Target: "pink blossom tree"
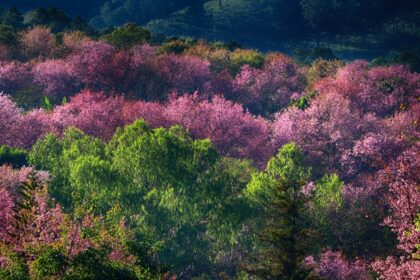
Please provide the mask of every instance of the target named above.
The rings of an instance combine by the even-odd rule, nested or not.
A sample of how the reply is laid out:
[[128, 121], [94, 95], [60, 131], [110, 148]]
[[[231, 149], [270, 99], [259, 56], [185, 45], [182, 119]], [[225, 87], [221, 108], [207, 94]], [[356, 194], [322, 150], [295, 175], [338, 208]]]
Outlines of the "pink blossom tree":
[[420, 152], [420, 145], [416, 145], [406, 152], [396, 161], [386, 168], [381, 175], [382, 182], [388, 186], [389, 190], [389, 194], [387, 195], [388, 203], [391, 209], [391, 215], [385, 219], [384, 224], [388, 226], [397, 234], [399, 243], [399, 248], [409, 254], [418, 254], [418, 244], [420, 244], [420, 230], [418, 222], [420, 211], [420, 192], [418, 188], [420, 181], [420, 177], [418, 172], [420, 169], [420, 160], [418, 156]]
[[29, 29], [22, 34], [22, 43], [24, 50], [25, 54], [31, 58], [40, 57], [38, 56], [45, 57], [50, 57], [54, 51], [55, 45], [55, 38], [53, 33], [52, 33], [50, 28], [40, 26], [36, 26], [30, 29]]
[[55, 129], [61, 133], [65, 129], [70, 126], [74, 126], [80, 129], [90, 135], [98, 137], [105, 140], [111, 138], [117, 127], [120, 127], [124, 125], [124, 121], [122, 112], [124, 104], [124, 97], [108, 97], [101, 93], [96, 93], [89, 90], [85, 90], [72, 98], [68, 104], [61, 106], [55, 108], [51, 116], [51, 122]]
[[240, 158], [250, 158], [260, 164], [264, 163], [272, 153], [272, 149], [269, 136], [270, 134], [267, 121], [260, 117], [254, 117], [248, 112], [244, 111], [241, 105], [230, 102], [218, 96], [213, 97], [211, 101], [203, 100], [196, 94], [192, 95], [185, 95], [176, 99], [172, 99], [167, 105], [165, 112], [168, 120], [174, 124], [179, 124], [187, 128], [194, 137], [199, 138], [209, 138], [212, 142], [219, 153], [225, 156]]
[[265, 65], [263, 69], [259, 69], [253, 68], [247, 65], [243, 66], [233, 82], [234, 96], [234, 100], [242, 103], [254, 113], [266, 115], [274, 113], [288, 106], [292, 96], [299, 96], [303, 91], [305, 87], [305, 81], [304, 77], [299, 71], [298, 67], [289, 59], [278, 59]]
[[[21, 190], [13, 195], [5, 187], [0, 187], [0, 238], [3, 249], [0, 253], [0, 264], [3, 268], [8, 266], [8, 252], [17, 253], [32, 270], [37, 258], [48, 248], [59, 251], [60, 257], [66, 259], [67, 265], [60, 267], [63, 271], [53, 271], [54, 274], [63, 275], [67, 270], [71, 270], [72, 261], [82, 253], [89, 249], [107, 248], [107, 258], [120, 264], [132, 264], [136, 263], [136, 258], [127, 251], [127, 242], [131, 238], [123, 220], [110, 228], [105, 227], [104, 219], [88, 214], [82, 216], [81, 221], [75, 219], [71, 216], [64, 213], [60, 205], [56, 204], [48, 195], [47, 187], [40, 181], [36, 173], [31, 172], [26, 179], [25, 183], [15, 187]], [[91, 233], [86, 235], [87, 230]]]
[[176, 92], [180, 94], [187, 92], [191, 93], [196, 91], [206, 93], [206, 89], [210, 87], [211, 76], [209, 67], [210, 63], [206, 60], [193, 56], [185, 55], [181, 56], [173, 54], [169, 54], [159, 57], [158, 62], [158, 75], [162, 77], [165, 82], [167, 83], [165, 92], [161, 93], [167, 95], [172, 92]]
[[284, 139], [289, 139], [297, 142], [306, 153], [309, 163], [316, 168], [315, 173], [335, 173], [342, 174], [339, 162], [342, 154], [352, 147], [353, 141], [362, 135], [365, 123], [364, 120], [351, 112], [348, 101], [338, 95], [332, 94], [327, 95], [321, 95], [312, 102], [311, 106], [304, 111], [291, 110], [277, 116], [274, 122], [275, 142], [284, 142]]
[[15, 138], [18, 132], [17, 129], [20, 124], [22, 120], [21, 114], [21, 110], [12, 102], [8, 96], [0, 94], [0, 145], [5, 145], [14, 146]]
[[14, 61], [8, 63], [0, 64], [0, 91], [2, 91], [9, 94], [13, 94], [20, 89], [29, 87], [33, 84], [32, 65], [26, 63], [22, 63]]
[[15, 204], [10, 194], [6, 190], [3, 186], [0, 189], [0, 240], [2, 240], [2, 244], [4, 242], [10, 242], [12, 238], [13, 237], [9, 234], [13, 230], [13, 226], [12, 226], [14, 218], [15, 213], [14, 210]]
[[312, 256], [307, 257], [305, 260], [305, 265], [310, 268], [313, 269], [316, 274], [324, 279], [345, 280], [365, 280], [370, 279], [367, 269], [367, 264], [361, 260], [357, 260], [353, 261], [347, 260], [343, 254], [339, 252], [334, 252], [329, 250], [321, 254], [321, 255], [318, 261]]
[[60, 99], [66, 96], [68, 96], [77, 92], [78, 87], [70, 65], [66, 61], [62, 60], [49, 60], [36, 64], [33, 69], [34, 79], [35, 83], [42, 87], [47, 95], [54, 98]]
[[103, 42], [94, 41], [90, 41], [82, 45], [83, 46], [82, 50], [68, 57], [67, 60], [78, 82], [91, 89], [96, 90], [103, 90], [109, 88], [113, 83], [113, 70], [114, 72], [113, 64], [115, 49], [110, 45]]
[[143, 119], [152, 127], [169, 127], [169, 122], [165, 114], [165, 107], [162, 105], [156, 102], [132, 101], [127, 101], [124, 105], [123, 110], [123, 114], [124, 124], [129, 124], [133, 123], [136, 119]]
[[367, 62], [363, 61], [357, 61], [339, 70], [335, 78], [326, 79], [318, 83], [315, 87], [320, 93], [333, 92], [343, 96], [349, 99], [352, 109], [364, 113], [370, 112], [380, 117], [387, 117], [416, 103], [415, 101], [420, 95], [420, 74], [411, 72], [403, 66], [399, 66], [379, 67], [369, 68]]

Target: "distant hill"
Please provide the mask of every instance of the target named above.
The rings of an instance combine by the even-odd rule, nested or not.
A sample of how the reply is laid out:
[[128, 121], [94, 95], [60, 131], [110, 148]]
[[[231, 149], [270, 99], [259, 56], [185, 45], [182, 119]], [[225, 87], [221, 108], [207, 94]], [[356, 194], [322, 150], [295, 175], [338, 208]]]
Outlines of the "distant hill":
[[420, 39], [420, 1], [412, 0], [373, 0], [369, 1], [357, 0], [261, 0], [257, 1], [241, 0], [85, 0], [3, 0], [0, 5], [6, 7], [15, 6], [21, 10], [26, 11], [40, 7], [58, 7], [71, 16], [81, 16], [96, 28], [104, 29], [110, 26], [120, 26], [127, 22], [133, 22], [146, 26], [154, 32], [172, 36], [189, 36], [206, 38], [210, 40], [234, 40], [248, 46], [263, 49], [273, 49], [290, 50], [299, 46], [312, 46], [322, 43], [339, 52], [362, 52], [367, 54], [371, 51], [382, 53], [392, 50], [415, 49]]

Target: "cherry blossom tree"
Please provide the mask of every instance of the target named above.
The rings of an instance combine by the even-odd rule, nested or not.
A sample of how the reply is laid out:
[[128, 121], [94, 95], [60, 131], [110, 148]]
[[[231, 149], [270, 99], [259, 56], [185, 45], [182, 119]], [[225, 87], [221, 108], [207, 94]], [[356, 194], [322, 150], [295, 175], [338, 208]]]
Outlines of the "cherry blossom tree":
[[289, 59], [278, 59], [266, 65], [263, 69], [257, 69], [247, 65], [243, 66], [233, 82], [235, 96], [234, 100], [243, 104], [254, 113], [268, 115], [276, 112], [288, 106], [290, 102], [291, 96], [300, 96], [305, 87], [305, 81], [304, 77], [299, 71], [298, 67]]
[[[335, 173], [342, 174], [339, 162], [342, 154], [352, 147], [353, 141], [361, 136], [363, 132], [364, 120], [351, 112], [348, 101], [342, 97], [333, 94], [322, 95], [312, 102], [311, 106], [303, 111], [291, 110], [277, 116], [274, 122], [276, 137], [281, 142], [288, 138], [297, 142], [302, 148], [306, 152], [308, 161], [312, 166], [316, 167], [316, 173]], [[292, 120], [292, 124], [288, 123]]]
[[401, 110], [415, 104], [415, 100], [420, 94], [420, 74], [411, 72], [403, 66], [394, 66], [369, 68], [367, 62], [363, 61], [356, 61], [339, 70], [335, 79], [333, 78], [323, 80], [314, 86], [320, 93], [333, 92], [346, 97], [350, 100], [350, 105], [355, 111], [359, 111], [363, 113], [372, 113], [380, 117], [385, 117], [390, 116]]
[[22, 120], [21, 114], [21, 110], [12, 102], [8, 96], [0, 94], [0, 145], [8, 145], [13, 146], [15, 138], [17, 133], [17, 129], [20, 124]]
[[216, 96], [210, 101], [200, 99], [197, 93], [192, 95], [185, 95], [176, 99], [172, 99], [168, 104], [165, 111], [166, 116], [172, 123], [181, 125], [188, 129], [193, 136], [197, 138], [209, 138], [221, 155], [240, 158], [251, 158], [260, 164], [265, 162], [273, 151], [270, 143], [268, 123], [262, 117], [254, 117], [250, 113], [243, 110], [242, 106], [223, 99], [222, 97]]
[[29, 29], [23, 33], [22, 38], [22, 43], [24, 50], [25, 54], [31, 58], [40, 57], [38, 56], [45, 57], [50, 57], [54, 51], [55, 45], [55, 37], [50, 28], [40, 26], [36, 26], [30, 29]]
[[110, 45], [103, 42], [95, 41], [90, 41], [83, 44], [83, 48], [78, 52], [68, 57], [67, 60], [78, 82], [91, 89], [96, 90], [100, 90], [107, 89], [107, 87], [112, 86], [113, 70], [114, 72], [113, 64], [115, 49]]
[[36, 64], [34, 68], [33, 67], [34, 80], [37, 84], [44, 88], [45, 93], [49, 96], [59, 99], [68, 96], [77, 92], [77, 84], [75, 78], [69, 65], [66, 61], [62, 60], [47, 60], [47, 61]]
[[209, 82], [211, 78], [209, 66], [210, 65], [208, 61], [194, 56], [185, 55], [181, 56], [173, 54], [169, 54], [160, 57], [158, 61], [159, 65], [157, 70], [159, 75], [167, 82], [167, 90], [162, 94], [168, 94], [172, 92], [176, 92], [180, 94], [187, 92], [191, 93], [196, 91], [203, 92], [210, 86]]
[[13, 94], [17, 91], [24, 88], [30, 87], [33, 83], [32, 66], [27, 63], [22, 63], [15, 61], [6, 63], [0, 65], [0, 91], [2, 91], [9, 94]]
[[397, 234], [399, 242], [399, 248], [409, 254], [418, 253], [418, 245], [420, 242], [420, 230], [418, 222], [420, 211], [420, 192], [418, 188], [420, 181], [420, 177], [418, 172], [420, 169], [420, 160], [418, 156], [420, 151], [419, 145], [416, 145], [406, 152], [382, 172], [381, 177], [383, 183], [387, 185], [389, 189], [389, 194], [387, 195], [388, 203], [391, 208], [391, 215], [384, 220], [384, 224], [388, 226]]
[[367, 264], [361, 260], [357, 260], [353, 261], [347, 260], [343, 254], [339, 252], [335, 252], [328, 250], [321, 254], [318, 261], [312, 256], [307, 257], [305, 260], [305, 265], [314, 270], [316, 274], [324, 279], [345, 280], [365, 280], [370, 279], [367, 269]]
[[51, 119], [52, 124], [60, 133], [70, 126], [74, 126], [80, 129], [86, 133], [93, 136], [99, 137], [103, 139], [110, 139], [117, 128], [124, 125], [124, 121], [122, 112], [124, 104], [124, 97], [106, 97], [102, 92], [97, 93], [89, 90], [85, 90], [72, 98], [68, 104], [58, 107], [52, 112]]
[[162, 105], [156, 102], [132, 101], [128, 101], [124, 104], [123, 111], [123, 119], [125, 124], [129, 124], [133, 123], [136, 119], [143, 119], [152, 127], [170, 127], [169, 122], [165, 114], [165, 107]]

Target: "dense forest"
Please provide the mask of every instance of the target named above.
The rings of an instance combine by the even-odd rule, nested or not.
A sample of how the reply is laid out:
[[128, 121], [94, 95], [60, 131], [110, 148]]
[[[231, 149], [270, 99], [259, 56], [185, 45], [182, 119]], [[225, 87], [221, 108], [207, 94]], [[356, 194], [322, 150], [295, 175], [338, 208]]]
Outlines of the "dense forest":
[[[271, 279], [390, 280], [420, 280], [420, 82], [418, 49], [418, 1], [272, 1], [170, 1], [124, 0], [114, 1], [46, 1], [2, 1], [0, 12], [0, 278], [8, 280], [38, 279], [249, 280]], [[346, 40], [378, 40], [367, 33], [382, 31], [394, 21], [396, 33], [381, 33], [383, 48], [390, 44], [400, 50], [391, 55], [367, 60], [341, 61], [333, 44], [355, 47]], [[228, 35], [245, 31], [251, 39], [254, 33], [274, 39], [287, 37], [289, 43], [308, 39], [313, 42], [287, 53], [246, 48], [247, 42]], [[226, 41], [212, 40], [222, 28]], [[53, 2], [58, 8], [46, 7]]]

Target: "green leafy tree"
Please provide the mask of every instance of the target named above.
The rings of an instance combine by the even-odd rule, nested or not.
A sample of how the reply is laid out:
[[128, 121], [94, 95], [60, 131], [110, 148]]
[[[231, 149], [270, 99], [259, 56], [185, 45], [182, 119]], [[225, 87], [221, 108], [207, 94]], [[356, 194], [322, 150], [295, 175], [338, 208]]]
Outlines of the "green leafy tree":
[[23, 166], [28, 165], [27, 160], [27, 152], [24, 150], [18, 148], [10, 147], [3, 145], [4, 146], [0, 146], [0, 166], [5, 164], [9, 164], [13, 166], [14, 168], [18, 168]]
[[0, 278], [6, 280], [29, 280], [29, 274], [28, 269], [23, 258], [17, 253], [4, 246], [0, 246], [0, 254], [2, 258], [2, 261], [7, 263], [7, 266], [0, 266]]
[[[91, 207], [95, 207], [105, 209], [108, 201], [105, 194], [108, 188], [112, 187], [112, 181], [104, 182], [104, 178], [108, 178], [111, 176], [106, 172], [103, 162], [97, 159], [105, 156], [105, 145], [99, 140], [86, 135], [78, 129], [71, 128], [66, 131], [61, 139], [54, 134], [48, 134], [34, 145], [29, 155], [29, 162], [36, 165], [38, 169], [50, 171], [54, 175], [49, 189], [51, 193], [61, 204], [67, 208], [73, 208], [82, 204]], [[100, 202], [100, 205], [93, 205], [93, 201]], [[87, 180], [90, 184], [84, 184]]]
[[30, 26], [45, 26], [50, 28], [54, 32], [60, 32], [71, 28], [72, 19], [67, 16], [64, 12], [56, 8], [52, 7], [47, 9], [43, 8], [39, 8], [29, 13], [26, 20]]
[[50, 134], [37, 142], [30, 153], [30, 161], [40, 169], [49, 170], [52, 176], [50, 191], [57, 200], [69, 209], [81, 209], [104, 215], [117, 208], [113, 220], [125, 217], [135, 232], [137, 243], [132, 249], [146, 259], [153, 259], [177, 274], [188, 273], [197, 276], [205, 272], [212, 274], [217, 266], [233, 275], [237, 259], [227, 263], [219, 260], [232, 255], [232, 248], [238, 245], [238, 235], [243, 225], [243, 221], [251, 214], [248, 205], [242, 194], [253, 170], [251, 162], [220, 158], [209, 140], [193, 140], [185, 130], [178, 126], [167, 129], [162, 128], [152, 129], [143, 121], [137, 121], [131, 125], [119, 129], [109, 143], [104, 143], [97, 139], [87, 136], [77, 129], [70, 128], [60, 137]]
[[128, 23], [121, 27], [116, 29], [109, 34], [103, 36], [103, 39], [108, 42], [120, 49], [128, 49], [138, 44], [142, 44], [149, 41], [151, 38], [150, 32], [146, 29], [133, 23]]
[[240, 69], [243, 65], [247, 65], [251, 66], [255, 68], [260, 68], [263, 66], [264, 62], [264, 57], [260, 52], [252, 50], [239, 49], [235, 49], [230, 55], [230, 59], [229, 68], [231, 74], [235, 75]]
[[22, 29], [24, 27], [23, 22], [23, 15], [15, 8], [17, 7], [13, 7], [8, 10], [5, 11], [2, 16], [2, 24], [8, 25], [12, 27], [14, 28], [12, 29], [18, 30]]
[[254, 174], [245, 192], [247, 196], [255, 206], [259, 214], [256, 224], [257, 228], [257, 249], [253, 252], [249, 262], [244, 266], [246, 270], [264, 279], [301, 279], [303, 272], [301, 265], [304, 255], [308, 250], [307, 246], [308, 230], [305, 215], [305, 199], [301, 191], [302, 186], [306, 185], [310, 177], [310, 169], [303, 164], [304, 156], [295, 143], [290, 143], [283, 146], [275, 157], [270, 160], [265, 171]]
[[0, 24], [0, 44], [7, 45], [5, 46], [11, 47], [16, 46], [18, 43], [18, 35], [13, 29], [10, 25]]

